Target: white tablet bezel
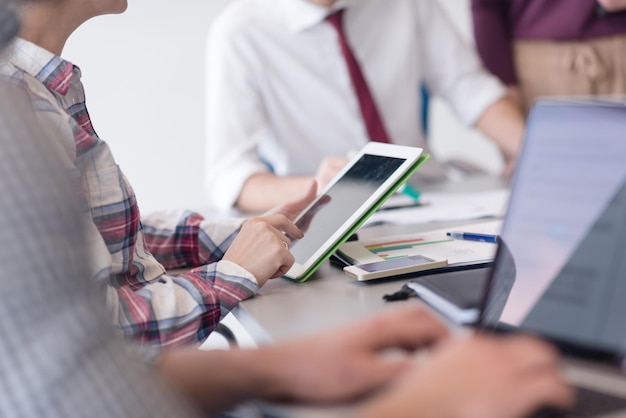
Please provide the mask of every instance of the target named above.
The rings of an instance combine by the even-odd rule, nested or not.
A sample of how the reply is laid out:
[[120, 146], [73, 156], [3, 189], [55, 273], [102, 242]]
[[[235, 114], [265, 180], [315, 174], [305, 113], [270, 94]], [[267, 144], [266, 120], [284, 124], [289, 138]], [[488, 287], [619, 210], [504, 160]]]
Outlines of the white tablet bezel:
[[405, 160], [383, 184], [347, 219], [343, 223], [305, 263], [301, 264], [296, 262], [284, 276], [292, 280], [298, 280], [308, 273], [309, 269], [315, 265], [350, 229], [392, 188], [396, 185], [407, 172], [416, 164], [423, 152], [421, 148], [374, 142], [370, 142], [355, 155], [341, 172], [318, 194], [317, 198], [300, 213], [294, 222], [298, 221], [333, 185], [339, 181], [362, 156], [369, 155], [400, 158]]

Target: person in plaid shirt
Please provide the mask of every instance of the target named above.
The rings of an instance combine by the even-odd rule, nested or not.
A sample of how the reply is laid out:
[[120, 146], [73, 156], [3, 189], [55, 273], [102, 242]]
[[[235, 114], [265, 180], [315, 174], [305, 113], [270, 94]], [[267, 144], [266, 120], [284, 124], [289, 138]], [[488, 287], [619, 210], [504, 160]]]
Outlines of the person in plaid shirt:
[[[170, 417], [215, 416], [247, 399], [288, 400], [311, 403], [335, 403], [374, 394], [356, 406], [355, 417], [404, 416], [495, 416], [506, 418], [525, 415], [540, 405], [568, 406], [573, 395], [558, 376], [556, 352], [529, 337], [451, 339], [445, 326], [418, 304], [412, 304], [311, 337], [258, 350], [204, 351], [192, 349], [149, 350], [112, 333], [103, 303], [88, 280], [93, 244], [81, 211], [80, 177], [68, 169], [62, 158], [49, 158], [58, 152], [55, 128], [41, 119], [44, 102], [32, 101], [32, 92], [24, 86], [23, 79], [0, 77], [0, 194], [6, 198], [0, 199], [0, 373], [0, 417]], [[410, 357], [389, 358], [379, 354], [392, 347], [411, 351], [432, 345], [430, 362], [416, 365]], [[0, 0], [0, 50], [17, 29], [15, 19]], [[56, 4], [68, 4], [86, 0], [54, 0]]]
[[[14, 0], [22, 21], [20, 36], [7, 46], [7, 52], [0, 60], [0, 73], [18, 81], [28, 89], [37, 117], [53, 128], [55, 136], [53, 155], [59, 158], [68, 170], [81, 179], [83, 196], [88, 206], [88, 228], [93, 275], [105, 291], [114, 326], [124, 334], [134, 336], [148, 345], [160, 346], [181, 345], [203, 341], [229, 311], [240, 301], [253, 296], [268, 279], [281, 276], [295, 262], [287, 247], [290, 241], [286, 234], [298, 238], [303, 234], [290, 220], [314, 198], [316, 191], [314, 182], [301, 200], [280, 207], [264, 216], [249, 219], [209, 220], [196, 213], [188, 211], [161, 213], [141, 216], [133, 189], [116, 162], [109, 147], [96, 133], [86, 108], [80, 68], [59, 57], [67, 37], [83, 22], [94, 15], [121, 12], [126, 8], [126, 1], [107, 1], [95, 6], [69, 4], [52, 1], [31, 1]], [[184, 268], [193, 268], [176, 276], [167, 274], [166, 269]]]

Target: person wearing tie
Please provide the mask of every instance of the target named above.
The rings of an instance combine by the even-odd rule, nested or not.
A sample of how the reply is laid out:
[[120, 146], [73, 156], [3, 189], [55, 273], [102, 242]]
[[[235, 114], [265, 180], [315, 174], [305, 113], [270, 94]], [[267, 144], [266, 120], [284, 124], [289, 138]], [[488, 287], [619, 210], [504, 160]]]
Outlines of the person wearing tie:
[[[478, 128], [497, 144], [510, 170], [523, 136], [523, 115], [507, 96], [503, 84], [484, 70], [475, 51], [464, 44], [436, 0], [234, 0], [214, 22], [209, 34], [207, 60], [207, 133], [205, 190], [208, 202], [217, 209], [226, 210], [235, 207], [247, 211], [258, 212], [301, 193], [304, 184], [314, 176], [322, 188], [343, 167], [350, 152], [361, 148], [369, 140], [428, 148], [420, 122], [421, 106], [420, 85], [425, 84], [431, 94], [443, 97], [465, 124]], [[422, 177], [438, 179], [446, 177], [444, 169], [434, 157], [417, 172]]]

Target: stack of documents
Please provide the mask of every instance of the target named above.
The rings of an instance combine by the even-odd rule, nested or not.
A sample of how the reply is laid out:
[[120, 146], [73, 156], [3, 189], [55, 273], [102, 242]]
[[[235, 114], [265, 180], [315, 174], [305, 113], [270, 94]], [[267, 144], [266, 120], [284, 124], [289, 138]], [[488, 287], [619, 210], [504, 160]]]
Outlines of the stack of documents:
[[[454, 239], [446, 235], [451, 229], [442, 229], [425, 232], [382, 237], [369, 240], [362, 240], [346, 242], [338, 250], [340, 256], [354, 264], [363, 264], [403, 257], [421, 255], [434, 259], [447, 259], [449, 267], [474, 265], [493, 262], [498, 245], [491, 243], [461, 240]], [[484, 234], [499, 235], [503, 221], [497, 220], [453, 228], [457, 230]]]
[[373, 214], [363, 226], [385, 223], [400, 225], [406, 225], [426, 223], [436, 221], [452, 221], [494, 217], [501, 217], [505, 214], [509, 196], [509, 191], [505, 189], [474, 193], [423, 193], [417, 205], [408, 197], [403, 195], [396, 195], [387, 200], [380, 210]]

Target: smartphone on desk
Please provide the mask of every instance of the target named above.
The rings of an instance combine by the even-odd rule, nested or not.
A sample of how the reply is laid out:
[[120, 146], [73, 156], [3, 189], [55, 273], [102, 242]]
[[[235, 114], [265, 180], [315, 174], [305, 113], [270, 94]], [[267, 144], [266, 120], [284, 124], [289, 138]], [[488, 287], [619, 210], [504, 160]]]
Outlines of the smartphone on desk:
[[441, 259], [437, 260], [421, 255], [415, 255], [406, 257], [393, 259], [370, 263], [344, 267], [343, 271], [347, 275], [360, 281], [364, 281], [417, 272], [432, 269], [444, 267], [448, 265], [447, 259]]

